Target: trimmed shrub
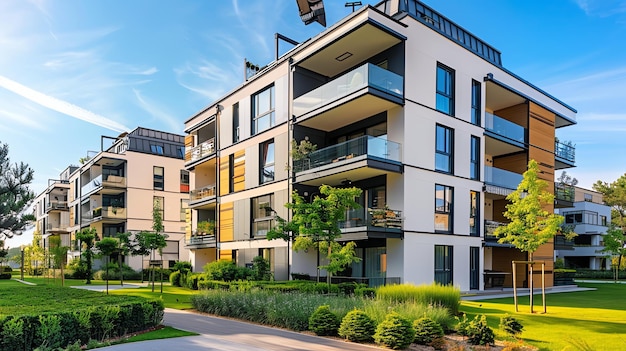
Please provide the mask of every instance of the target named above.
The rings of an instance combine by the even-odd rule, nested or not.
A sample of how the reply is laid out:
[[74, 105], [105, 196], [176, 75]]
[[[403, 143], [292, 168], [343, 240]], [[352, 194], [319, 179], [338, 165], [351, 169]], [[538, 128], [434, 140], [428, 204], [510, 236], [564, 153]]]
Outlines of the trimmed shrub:
[[468, 340], [471, 344], [478, 345], [489, 345], [494, 343], [495, 337], [493, 330], [487, 325], [486, 317], [483, 315], [478, 315], [469, 323], [468, 334]]
[[405, 349], [412, 343], [415, 337], [415, 331], [410, 321], [402, 317], [397, 312], [392, 312], [387, 315], [384, 321], [379, 324], [374, 335], [374, 339], [377, 344], [393, 349]]
[[9, 273], [13, 271], [13, 269], [9, 266], [0, 266], [0, 272], [5, 272], [3, 273], [9, 272]]
[[250, 274], [250, 279], [256, 281], [268, 281], [272, 279], [272, 275], [270, 267], [270, 262], [261, 256], [255, 256], [253, 260], [252, 268]]
[[7, 280], [12, 278], [12, 274], [9, 272], [4, 272], [0, 273], [0, 279], [2, 279]]
[[427, 305], [442, 306], [448, 308], [451, 315], [457, 315], [460, 302], [460, 288], [452, 286], [445, 286], [435, 283], [431, 284], [417, 286], [409, 284], [393, 285], [382, 286], [376, 289], [376, 298], [393, 303], [403, 303], [407, 302]]
[[194, 290], [198, 290], [199, 288], [199, 281], [202, 275], [200, 274], [193, 274], [189, 273], [183, 276], [182, 276], [180, 281], [181, 287], [183, 283], [183, 277], [184, 279], [184, 286], [190, 289]]
[[170, 274], [169, 280], [172, 286], [182, 287], [181, 286], [181, 277], [182, 275], [180, 271], [175, 271]]
[[199, 280], [198, 282], [198, 286], [199, 290], [211, 290], [216, 289], [229, 290], [230, 286], [228, 282], [212, 280]]
[[338, 284], [338, 286], [339, 292], [343, 294], [343, 295], [350, 296], [355, 295], [355, 291], [360, 288], [362, 289], [367, 287], [365, 284], [353, 282], [345, 282]]
[[203, 267], [207, 280], [218, 280], [225, 281], [244, 280], [248, 277], [250, 273], [250, 269], [243, 267], [239, 267], [231, 260], [224, 259], [222, 260], [214, 261], [207, 264]]
[[353, 342], [367, 342], [371, 341], [376, 329], [376, 324], [366, 313], [360, 310], [355, 310], [348, 312], [341, 322], [338, 332], [341, 337]]
[[361, 288], [356, 288], [354, 292], [355, 296], [367, 298], [372, 298], [372, 299], [376, 297], [376, 289], [374, 288], [365, 287]]
[[517, 337], [523, 330], [523, 326], [517, 319], [512, 316], [505, 314], [500, 320], [499, 326], [502, 330], [508, 334], [513, 337]]
[[438, 323], [427, 317], [423, 317], [418, 319], [413, 322], [413, 326], [415, 330], [415, 337], [414, 342], [418, 344], [425, 345], [429, 345], [435, 340], [444, 336], [444, 332], [442, 328]]
[[183, 274], [185, 274], [191, 271], [192, 270], [192, 266], [190, 262], [184, 261], [176, 261], [174, 265], [171, 268], [172, 271], [178, 271], [182, 273]]
[[319, 306], [309, 319], [309, 329], [317, 335], [322, 336], [332, 336], [337, 335], [337, 331], [339, 327], [340, 320], [330, 309], [329, 305], [323, 305]]

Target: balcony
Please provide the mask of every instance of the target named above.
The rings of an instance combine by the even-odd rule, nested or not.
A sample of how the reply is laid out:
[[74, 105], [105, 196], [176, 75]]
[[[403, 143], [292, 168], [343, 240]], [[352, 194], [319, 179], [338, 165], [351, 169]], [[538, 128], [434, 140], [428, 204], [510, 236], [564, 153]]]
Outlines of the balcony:
[[51, 201], [46, 204], [46, 212], [57, 211], [65, 211], [69, 210], [69, 209], [67, 201], [58, 201], [54, 200], [56, 201]]
[[126, 178], [122, 176], [114, 175], [99, 175], [90, 181], [85, 185], [81, 188], [81, 192], [82, 196], [88, 195], [93, 192], [102, 190], [101, 193], [104, 194], [117, 194], [123, 191], [126, 187]]
[[186, 149], [185, 154], [185, 162], [194, 162], [215, 154], [216, 150], [215, 147], [215, 137], [205, 141], [196, 146]]
[[[367, 231], [367, 236], [360, 239], [371, 237], [385, 237], [402, 238], [403, 224], [402, 212], [398, 210], [370, 208], [360, 208], [347, 211], [346, 216], [346, 220], [338, 223], [340, 228], [343, 229], [345, 239], [358, 240], [359, 238], [349, 236], [349, 233], [363, 231]], [[384, 233], [382, 236], [374, 233]]]
[[573, 207], [574, 200], [575, 194], [575, 190], [574, 186], [566, 184], [558, 183], [554, 183], [555, 207], [558, 208], [562, 208]]
[[46, 232], [49, 233], [66, 233], [70, 231], [68, 231], [69, 223], [48, 223], [46, 226]]
[[125, 221], [127, 217], [126, 208], [122, 207], [105, 206], [96, 208], [91, 211], [91, 216], [90, 221], [95, 222], [102, 221], [106, 223], [117, 223]]
[[[330, 131], [355, 122], [364, 117], [385, 111], [395, 106], [403, 104], [403, 77], [397, 74], [374, 65], [367, 63], [317, 88], [294, 99], [293, 104], [293, 112], [297, 119], [297, 123], [321, 130]], [[311, 118], [324, 113], [324, 118], [310, 120]]]
[[[495, 236], [495, 232], [498, 227], [505, 226], [508, 224], [506, 223], [489, 220], [485, 220], [484, 223], [484, 237], [485, 241], [497, 242], [498, 238]], [[489, 246], [504, 246], [508, 247], [511, 245], [507, 244], [503, 244], [493, 243], [494, 244]]]
[[489, 135], [503, 141], [511, 143], [520, 147], [524, 147], [526, 140], [526, 131], [524, 127], [491, 113], [485, 112], [485, 129]]
[[574, 250], [574, 240], [568, 240], [562, 235], [556, 235], [554, 239], [554, 249], [557, 250]]
[[213, 248], [217, 247], [217, 243], [215, 234], [205, 234], [201, 235], [194, 235], [187, 239], [185, 239], [185, 247], [200, 249], [198, 248]]
[[557, 140], [555, 142], [555, 169], [560, 169], [567, 168], [575, 166], [575, 146], [570, 142], [561, 142]]
[[368, 178], [373, 176], [390, 172], [402, 173], [401, 152], [401, 144], [381, 138], [370, 136], [364, 136], [318, 150], [311, 153], [304, 159], [293, 161], [293, 170], [296, 174], [296, 182], [307, 184], [315, 179], [319, 181], [324, 180], [328, 184], [337, 183], [337, 179], [329, 179], [336, 178], [349, 179], [353, 181]]
[[190, 191], [190, 206], [194, 206], [209, 201], [216, 199], [216, 184], [211, 185], [205, 186], [199, 189], [195, 189]]
[[514, 191], [522, 180], [523, 176], [520, 174], [489, 166], [485, 166], [484, 171], [484, 182], [486, 186], [486, 192], [505, 196]]

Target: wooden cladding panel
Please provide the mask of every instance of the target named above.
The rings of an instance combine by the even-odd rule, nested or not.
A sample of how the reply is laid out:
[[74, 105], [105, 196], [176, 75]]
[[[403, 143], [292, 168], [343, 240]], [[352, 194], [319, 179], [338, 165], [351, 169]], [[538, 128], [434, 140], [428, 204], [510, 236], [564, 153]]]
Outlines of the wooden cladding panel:
[[192, 135], [186, 135], [184, 139], [185, 149], [185, 161], [190, 161], [191, 159], [191, 148], [193, 148], [194, 140], [194, 136]]
[[233, 191], [243, 191], [246, 187], [246, 176], [245, 178], [246, 170], [246, 150], [242, 150], [235, 152], [235, 163], [233, 167]]
[[220, 248], [219, 253], [219, 260], [232, 260], [232, 256], [233, 250], [221, 250]]
[[192, 232], [192, 228], [191, 224], [192, 220], [191, 213], [191, 209], [187, 208], [185, 210], [185, 236], [187, 240], [190, 240], [191, 238]]
[[505, 156], [493, 158], [493, 165], [494, 167], [502, 169], [521, 174], [526, 171], [527, 167], [527, 161], [525, 153], [518, 153]]
[[492, 201], [493, 210], [493, 220], [497, 222], [508, 223], [510, 219], [508, 219], [503, 215], [506, 210], [506, 206], [509, 202], [505, 199], [498, 199]]
[[[537, 262], [541, 261], [545, 262], [545, 273], [546, 287], [552, 287], [554, 278], [553, 276], [554, 262], [554, 246], [553, 241], [552, 241], [540, 246], [533, 254], [533, 261]], [[534, 272], [533, 277], [533, 284], [535, 288], [541, 287], [541, 264], [535, 264], [533, 267]]]
[[234, 203], [232, 202], [220, 204], [219, 216], [219, 242], [226, 242], [233, 241], [234, 237]]
[[[503, 272], [512, 273], [512, 260], [523, 261], [527, 259], [527, 255], [525, 253], [513, 248], [502, 248], [494, 247], [492, 253], [492, 270], [498, 272]], [[524, 282], [527, 278], [527, 271], [525, 265], [518, 265], [516, 268], [516, 275], [517, 287], [523, 287]], [[505, 276], [504, 287], [512, 287], [513, 283], [512, 274], [506, 274]]]
[[229, 192], [230, 177], [229, 166], [229, 156], [218, 159], [219, 165], [219, 196], [227, 195]]
[[494, 112], [495, 115], [502, 117], [525, 128], [529, 127], [528, 126], [528, 106], [525, 102], [514, 106], [495, 111]]

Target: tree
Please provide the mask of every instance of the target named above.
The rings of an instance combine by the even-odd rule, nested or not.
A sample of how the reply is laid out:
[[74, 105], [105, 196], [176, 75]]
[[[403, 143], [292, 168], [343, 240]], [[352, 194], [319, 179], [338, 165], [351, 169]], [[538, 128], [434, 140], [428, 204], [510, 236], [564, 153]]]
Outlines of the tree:
[[[542, 245], [546, 243], [561, 231], [561, 225], [564, 220], [563, 216], [551, 212], [546, 209], [554, 204], [554, 195], [547, 190], [548, 183], [538, 178], [539, 166], [535, 160], [530, 160], [527, 171], [523, 173], [523, 178], [516, 190], [505, 198], [510, 202], [506, 206], [506, 211], [502, 214], [511, 221], [505, 226], [498, 227], [495, 232], [498, 242], [511, 244], [521, 251], [528, 253], [528, 260], [532, 262], [534, 252]], [[529, 286], [532, 290], [533, 265], [529, 263]], [[530, 304], [532, 313], [532, 294], [530, 294]], [[571, 237], [569, 232], [566, 237]]]
[[50, 253], [52, 256], [53, 264], [54, 262], [53, 269], [53, 275], [56, 276], [55, 271], [56, 267], [60, 267], [61, 271], [61, 282], [64, 287], [64, 267], [66, 263], [67, 253], [70, 248], [66, 246], [62, 246], [62, 244], [60, 236], [52, 236], [49, 238], [50, 248]]
[[[155, 202], [153, 206], [153, 223], [152, 227], [153, 231], [143, 231], [136, 234], [135, 239], [136, 244], [132, 252], [136, 255], [150, 255], [150, 260], [153, 261], [155, 257], [155, 249], [162, 255], [162, 250], [167, 244], [166, 239], [168, 235], [162, 234], [164, 229], [163, 222], [163, 215], [160, 203]], [[150, 280], [152, 283], [152, 290], [154, 293], [154, 282], [155, 278], [153, 269], [151, 265], [150, 270]]]
[[295, 237], [293, 247], [295, 251], [314, 249], [327, 252], [328, 265], [317, 267], [328, 272], [328, 283], [333, 274], [337, 273], [353, 262], [357, 262], [360, 258], [356, 257], [354, 250], [355, 243], [349, 243], [343, 246], [336, 241], [342, 234], [338, 223], [344, 220], [347, 210], [361, 207], [355, 200], [362, 193], [361, 189], [355, 187], [349, 188], [337, 188], [322, 184], [319, 189], [321, 196], [317, 196], [309, 203], [295, 191], [292, 193], [293, 201], [284, 205], [292, 211], [292, 221], [287, 221], [276, 215], [277, 225], [266, 235], [269, 240], [277, 239], [290, 240]]
[[4, 240], [0, 240], [0, 266], [2, 266], [4, 260], [8, 254], [9, 253], [7, 249], [5, 247], [5, 242]]
[[599, 180], [591, 187], [596, 191], [602, 193], [604, 203], [612, 208], [612, 222], [624, 231], [626, 228], [626, 173], [610, 184]]
[[130, 238], [132, 235], [129, 231], [124, 233], [117, 233], [117, 237], [119, 245], [118, 248], [118, 265], [120, 272], [120, 284], [122, 287], [124, 283], [123, 280], [123, 275], [124, 269], [123, 264], [123, 256], [126, 256], [132, 253], [133, 244]]
[[42, 246], [42, 234], [37, 227], [33, 234], [33, 239], [31, 245], [24, 247], [24, 265], [26, 270], [32, 274], [39, 275], [39, 262], [43, 263], [44, 259], [44, 250]]
[[566, 171], [562, 171], [561, 175], [557, 179], [557, 183], [559, 184], [563, 184], [568, 185], [575, 186], [578, 184], [578, 180], [576, 178], [569, 175], [568, 175]]
[[616, 265], [614, 265], [614, 280], [616, 283], [619, 278], [619, 270], [621, 266], [622, 259], [626, 253], [626, 236], [622, 228], [618, 227], [613, 224], [611, 224], [606, 234], [603, 239], [604, 241], [604, 248], [602, 251], [610, 254], [613, 256], [618, 256], [618, 261]]
[[97, 232], [95, 228], [86, 228], [76, 233], [76, 239], [80, 241], [83, 248], [82, 257], [84, 261], [86, 268], [86, 284], [91, 284], [91, 280], [93, 279], [93, 273], [92, 269], [93, 259], [93, 249], [95, 241], [97, 237]]
[[110, 257], [115, 254], [119, 254], [119, 240], [110, 237], [106, 237], [99, 241], [95, 243], [96, 248], [100, 251], [100, 255], [107, 258], [106, 266], [106, 278], [105, 276], [106, 284], [106, 291], [108, 296], [109, 276], [109, 267]]
[[11, 164], [10, 160], [8, 156], [9, 149], [7, 144], [0, 144], [0, 239], [13, 237], [13, 235], [21, 235], [22, 231], [28, 227], [35, 218], [32, 214], [26, 214], [25, 211], [35, 195], [28, 186], [33, 180], [34, 171], [27, 164], [19, 163]]

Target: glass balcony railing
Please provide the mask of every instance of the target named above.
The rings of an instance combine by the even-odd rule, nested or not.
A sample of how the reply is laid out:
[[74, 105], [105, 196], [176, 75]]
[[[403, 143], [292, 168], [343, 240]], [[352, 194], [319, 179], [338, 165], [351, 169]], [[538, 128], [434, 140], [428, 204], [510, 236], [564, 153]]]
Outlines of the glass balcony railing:
[[195, 235], [185, 240], [186, 245], [189, 246], [203, 245], [210, 246], [215, 246], [216, 244], [216, 238], [215, 234], [205, 234], [203, 235]]
[[557, 140], [556, 142], [555, 140], [555, 154], [556, 156], [573, 163], [575, 162], [575, 146], [570, 142], [563, 143]]
[[555, 188], [554, 190], [555, 198], [555, 199], [570, 202], [574, 202], [575, 190], [574, 186], [566, 184], [556, 183], [554, 184]]
[[102, 175], [100, 175], [90, 181], [81, 188], [81, 195], [85, 195], [102, 186]]
[[485, 184], [487, 184], [510, 189], [516, 190], [523, 177], [521, 174], [516, 173], [501, 169], [489, 166], [485, 166], [485, 176], [484, 180]]
[[403, 226], [402, 212], [398, 210], [370, 208], [361, 208], [357, 209], [352, 209], [346, 212], [346, 220], [338, 223], [341, 229], [349, 228], [367, 226], [377, 230], [384, 229], [394, 229], [401, 230]]
[[496, 235], [495, 237], [495, 232], [498, 227], [504, 226], [508, 225], [505, 223], [489, 220], [485, 220], [484, 223], [484, 237], [487, 239], [497, 239]]
[[485, 129], [508, 139], [521, 143], [525, 143], [526, 140], [525, 135], [525, 128], [521, 126], [496, 115], [486, 112], [485, 115], [486, 116], [485, 123]]
[[403, 97], [403, 77], [390, 71], [368, 63], [357, 68], [303, 95], [295, 99], [293, 103], [294, 116], [298, 117], [368, 86], [399, 97]]
[[363, 155], [396, 162], [401, 162], [401, 145], [395, 142], [389, 141], [383, 138], [368, 136], [363, 136], [348, 141], [327, 147], [310, 153], [303, 159], [293, 161], [293, 168], [296, 173], [334, 163], [351, 159]]
[[216, 152], [215, 147], [215, 137], [205, 141], [194, 147], [187, 148], [185, 154], [185, 161], [189, 162], [190, 161], [195, 161], [205, 157], [213, 154]]
[[46, 211], [59, 210], [67, 210], [69, 209], [67, 201], [51, 201], [46, 204]]
[[199, 189], [195, 189], [190, 192], [190, 201], [195, 201], [207, 198], [215, 197], [216, 195], [216, 185], [214, 184], [212, 185], [206, 186]]

